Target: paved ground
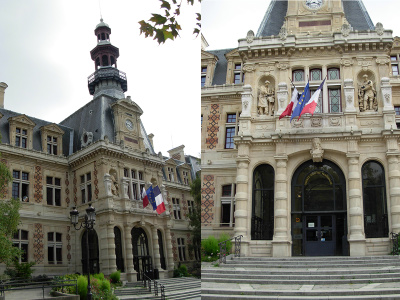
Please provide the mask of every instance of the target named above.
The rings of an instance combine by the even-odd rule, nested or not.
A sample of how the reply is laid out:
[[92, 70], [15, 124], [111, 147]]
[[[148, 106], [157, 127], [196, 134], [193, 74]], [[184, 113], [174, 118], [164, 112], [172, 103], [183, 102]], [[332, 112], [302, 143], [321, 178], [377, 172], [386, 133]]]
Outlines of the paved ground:
[[44, 298], [43, 297], [43, 290], [42, 288], [38, 288], [26, 290], [9, 291], [5, 292], [5, 300], [27, 300], [40, 299], [51, 298], [50, 294], [51, 288], [44, 287]]

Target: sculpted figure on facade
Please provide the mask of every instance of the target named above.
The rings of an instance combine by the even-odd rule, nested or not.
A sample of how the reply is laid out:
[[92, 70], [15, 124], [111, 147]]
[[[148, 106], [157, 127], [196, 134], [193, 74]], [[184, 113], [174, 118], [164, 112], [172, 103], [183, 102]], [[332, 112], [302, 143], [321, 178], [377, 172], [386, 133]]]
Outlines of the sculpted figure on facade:
[[111, 184], [111, 191], [113, 195], [118, 196], [119, 196], [119, 186], [117, 181], [115, 177], [115, 174], [110, 174]]
[[258, 105], [258, 114], [261, 115], [269, 115], [273, 116], [274, 112], [275, 96], [275, 92], [274, 90], [269, 88], [270, 81], [269, 83], [268, 79], [263, 86], [259, 87], [259, 95], [258, 100], [259, 98]]
[[319, 138], [314, 138], [312, 141], [312, 148], [310, 151], [310, 152], [312, 156], [313, 162], [322, 162], [324, 150], [322, 149], [321, 142]]
[[358, 98], [359, 96], [359, 107], [361, 112], [363, 111], [372, 110], [377, 111], [378, 109], [378, 105], [376, 95], [377, 94], [374, 85], [373, 81], [368, 79], [368, 75], [363, 75], [364, 81], [359, 89]]

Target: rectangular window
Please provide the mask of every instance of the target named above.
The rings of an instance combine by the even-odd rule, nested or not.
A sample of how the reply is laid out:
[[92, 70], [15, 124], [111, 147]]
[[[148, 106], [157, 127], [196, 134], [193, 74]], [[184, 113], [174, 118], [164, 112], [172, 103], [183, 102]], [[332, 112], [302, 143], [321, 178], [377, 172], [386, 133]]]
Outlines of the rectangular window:
[[178, 220], [179, 219], [181, 219], [181, 214], [180, 210], [179, 199], [175, 198], [172, 198], [173, 207], [174, 217], [174, 218]]
[[81, 180], [81, 184], [80, 187], [81, 191], [82, 203], [91, 202], [92, 198], [91, 176], [91, 173], [86, 173], [88, 174], [82, 175], [80, 176]]
[[189, 185], [189, 173], [188, 171], [184, 171], [182, 172], [183, 176], [183, 184], [188, 185]]
[[394, 106], [395, 111], [396, 115], [400, 115], [400, 106]]
[[235, 206], [235, 202], [236, 184], [230, 184], [222, 186], [221, 206], [221, 215], [220, 226], [222, 227], [226, 226], [227, 227], [233, 227], [235, 222], [234, 217]]
[[14, 170], [13, 171], [12, 196], [13, 198], [18, 199], [24, 202], [29, 202], [29, 174], [26, 172]]
[[187, 201], [188, 205], [188, 210], [189, 214], [192, 214], [194, 209], [194, 200], [189, 200]]
[[184, 238], [177, 238], [178, 250], [179, 256], [179, 260], [182, 261], [186, 261], [186, 257], [185, 248]]
[[237, 133], [239, 129], [238, 126], [238, 121], [237, 119], [238, 113], [228, 113], [227, 116], [226, 121], [225, 140], [225, 149], [234, 149], [234, 143], [233, 138]]
[[47, 153], [50, 154], [56, 155], [58, 154], [57, 149], [58, 149], [57, 144], [57, 137], [49, 136], [47, 136]]
[[394, 76], [399, 75], [399, 69], [398, 65], [392, 65], [392, 75]]
[[28, 231], [22, 230], [18, 230], [14, 235], [12, 242], [14, 247], [17, 247], [23, 251], [23, 253], [21, 257], [19, 258], [19, 262], [28, 262]]
[[125, 177], [129, 180], [128, 187], [128, 193], [129, 199], [134, 200], [141, 200], [141, 195], [142, 191], [141, 187], [138, 191], [138, 186], [142, 183], [144, 187], [143, 173], [142, 171], [138, 171], [134, 169], [125, 168], [124, 171], [124, 177]]
[[322, 80], [322, 70], [320, 69], [313, 69], [311, 70], [310, 71], [310, 81], [317, 81]]
[[201, 70], [201, 87], [204, 87], [206, 82], [207, 67], [203, 67], [202, 65]]
[[329, 112], [332, 113], [337, 113], [341, 112], [341, 89], [328, 89], [328, 94], [329, 108]]
[[48, 232], [48, 263], [51, 264], [62, 264], [62, 237], [61, 233], [53, 232]]
[[168, 175], [168, 177], [169, 181], [173, 182], [175, 181], [174, 178], [174, 168], [171, 167], [167, 167]]
[[16, 128], [15, 145], [15, 146], [25, 148], [27, 148], [27, 131], [26, 129]]
[[61, 179], [59, 178], [55, 178], [48, 176], [46, 178], [46, 188], [47, 204], [50, 205], [61, 206]]
[[[322, 91], [321, 91], [319, 96], [317, 106], [314, 112], [314, 114], [317, 113], [322, 113], [322, 107], [323, 99], [323, 95]], [[317, 91], [315, 90], [311, 90], [310, 93], [311, 96]]]

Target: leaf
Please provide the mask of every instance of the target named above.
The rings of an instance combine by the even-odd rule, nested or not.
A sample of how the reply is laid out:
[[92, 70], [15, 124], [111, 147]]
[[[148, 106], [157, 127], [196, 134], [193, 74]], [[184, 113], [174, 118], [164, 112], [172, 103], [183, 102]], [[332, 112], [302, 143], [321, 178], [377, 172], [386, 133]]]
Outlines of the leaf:
[[152, 14], [153, 16], [149, 21], [153, 22], [157, 25], [165, 24], [165, 23], [167, 20], [167, 18], [162, 16], [158, 14]]
[[201, 13], [196, 13], [197, 16], [196, 20], [201, 21]]
[[177, 15], [180, 15], [180, 8], [177, 8], [175, 11], [176, 16]]
[[156, 33], [154, 39], [155, 41], [156, 39], [159, 44], [164, 43], [165, 43], [164, 32], [164, 31], [160, 29], [155, 29]]
[[164, 0], [161, 0], [162, 4], [161, 3], [161, 8], [167, 8], [165, 9], [169, 10], [171, 9], [171, 5], [169, 4], [170, 3]]
[[164, 38], [165, 40], [169, 39], [174, 40], [174, 34], [173, 36], [172, 32], [166, 31], [164, 31]]
[[201, 31], [197, 28], [196, 28], [193, 30], [193, 34], [197, 34], [195, 35], [198, 36], [200, 32]]

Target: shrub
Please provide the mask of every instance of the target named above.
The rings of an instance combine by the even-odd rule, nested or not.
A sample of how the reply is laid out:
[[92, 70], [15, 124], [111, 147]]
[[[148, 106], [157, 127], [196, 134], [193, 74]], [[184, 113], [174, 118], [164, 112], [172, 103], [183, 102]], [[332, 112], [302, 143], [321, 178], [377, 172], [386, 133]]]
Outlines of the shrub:
[[102, 273], [97, 273], [99, 274], [94, 274], [93, 277], [99, 280], [104, 280], [104, 274]]
[[173, 277], [187, 277], [189, 276], [188, 271], [186, 265], [182, 265], [184, 264], [180, 265], [177, 269], [174, 269]]
[[201, 244], [204, 251], [204, 253], [206, 256], [210, 256], [214, 255], [218, 252], [219, 252], [218, 240], [213, 236], [210, 236], [206, 239], [201, 241]]
[[120, 277], [121, 271], [117, 270], [119, 271], [114, 272], [110, 274], [110, 278], [112, 283], [119, 283], [120, 281]]
[[103, 279], [100, 283], [100, 290], [104, 292], [112, 291], [111, 290], [111, 286], [110, 282], [106, 279]]
[[231, 238], [228, 234], [224, 233], [222, 233], [219, 238], [218, 241], [218, 243], [220, 243], [224, 241], [229, 240], [229, 241], [226, 242], [226, 246], [227, 254], [229, 254], [231, 252], [232, 248], [232, 240], [229, 239]]
[[87, 287], [88, 283], [87, 278], [86, 276], [80, 275], [77, 280], [78, 288], [78, 294], [80, 295], [80, 299], [82, 300], [86, 300], [87, 294]]
[[13, 263], [14, 267], [13, 269], [8, 267], [7, 268], [4, 273], [14, 279], [17, 278], [30, 279], [32, 274], [34, 271], [32, 268], [33, 265], [35, 265], [35, 262], [31, 262], [27, 263], [23, 262], [24, 263], [19, 263], [18, 261], [14, 261]]

